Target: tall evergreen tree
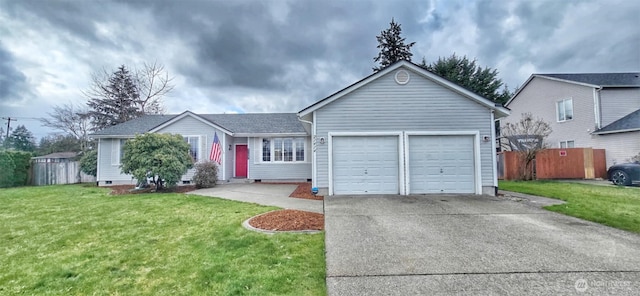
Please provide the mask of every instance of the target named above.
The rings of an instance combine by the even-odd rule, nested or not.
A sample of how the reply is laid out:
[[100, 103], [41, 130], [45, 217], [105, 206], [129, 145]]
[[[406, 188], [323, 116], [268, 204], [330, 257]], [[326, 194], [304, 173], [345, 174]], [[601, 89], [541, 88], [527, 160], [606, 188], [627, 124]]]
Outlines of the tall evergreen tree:
[[504, 104], [512, 95], [505, 84], [501, 91], [500, 89], [503, 85], [502, 80], [497, 77], [498, 73], [497, 69], [492, 69], [488, 67], [484, 68], [478, 66], [476, 60], [469, 60], [466, 56], [458, 57], [455, 53], [447, 58], [441, 58], [431, 64], [427, 65], [424, 57], [420, 66], [451, 81], [472, 91], [479, 95], [498, 103]]
[[23, 125], [19, 125], [12, 131], [10, 135], [5, 141], [5, 147], [10, 148], [21, 151], [31, 152], [35, 151], [36, 146], [35, 143], [35, 138], [31, 132]]
[[374, 67], [372, 71], [377, 72], [394, 63], [400, 60], [404, 60], [411, 61], [412, 54], [411, 49], [415, 42], [405, 44], [405, 39], [401, 35], [401, 25], [395, 22], [393, 17], [389, 28], [381, 32], [376, 38], [379, 43], [377, 47], [380, 51], [374, 59], [375, 62], [379, 62], [381, 66]]
[[94, 130], [100, 130], [141, 116], [145, 113], [139, 107], [142, 102], [134, 78], [123, 64], [109, 78], [107, 83], [100, 86], [101, 94], [91, 97], [87, 104], [90, 109], [87, 114], [91, 117]]

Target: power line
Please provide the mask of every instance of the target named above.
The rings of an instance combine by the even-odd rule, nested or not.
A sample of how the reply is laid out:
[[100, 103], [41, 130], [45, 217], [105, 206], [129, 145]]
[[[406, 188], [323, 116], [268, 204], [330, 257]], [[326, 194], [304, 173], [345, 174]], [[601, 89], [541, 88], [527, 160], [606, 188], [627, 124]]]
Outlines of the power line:
[[16, 121], [18, 120], [14, 117], [15, 118], [9, 117], [2, 117], [2, 119], [7, 120], [7, 129], [6, 136], [8, 139], [9, 135], [10, 125], [11, 121]]

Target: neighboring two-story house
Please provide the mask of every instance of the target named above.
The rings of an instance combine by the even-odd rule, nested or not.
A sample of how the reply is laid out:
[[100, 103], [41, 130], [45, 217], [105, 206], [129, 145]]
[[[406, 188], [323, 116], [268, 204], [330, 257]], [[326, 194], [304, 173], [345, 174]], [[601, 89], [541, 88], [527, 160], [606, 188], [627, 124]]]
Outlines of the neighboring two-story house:
[[550, 148], [590, 147], [606, 150], [607, 166], [628, 161], [632, 157], [640, 152], [640, 73], [594, 73], [572, 74], [533, 74], [506, 104], [511, 111], [511, 116], [501, 119], [501, 125], [507, 122], [516, 122], [521, 119], [521, 114], [529, 112], [551, 124], [552, 132], [546, 141]]

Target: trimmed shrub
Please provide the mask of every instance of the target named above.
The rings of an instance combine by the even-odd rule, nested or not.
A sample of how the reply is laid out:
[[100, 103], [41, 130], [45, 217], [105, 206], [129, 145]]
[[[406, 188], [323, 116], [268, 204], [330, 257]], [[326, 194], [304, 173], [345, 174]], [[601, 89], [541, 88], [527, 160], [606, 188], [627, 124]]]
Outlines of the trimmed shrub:
[[96, 149], [92, 150], [86, 151], [80, 160], [80, 170], [86, 174], [96, 177], [97, 175], [97, 150]]
[[4, 151], [0, 151], [0, 187], [12, 187], [28, 185], [28, 181], [31, 158], [33, 154], [29, 152], [6, 150]]
[[195, 169], [196, 169], [195, 173], [193, 177], [193, 181], [195, 184], [196, 188], [210, 188], [215, 187], [216, 183], [218, 179], [217, 172], [218, 174], [218, 165], [214, 162], [202, 162], [204, 163], [199, 163], [195, 165]]

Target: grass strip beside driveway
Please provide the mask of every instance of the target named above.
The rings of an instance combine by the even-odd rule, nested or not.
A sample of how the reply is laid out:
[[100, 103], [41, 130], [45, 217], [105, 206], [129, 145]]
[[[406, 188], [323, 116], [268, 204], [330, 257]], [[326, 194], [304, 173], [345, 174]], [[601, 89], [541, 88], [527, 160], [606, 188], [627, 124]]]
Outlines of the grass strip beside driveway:
[[545, 209], [614, 227], [640, 234], [640, 190], [633, 188], [591, 185], [574, 183], [547, 181], [499, 181], [499, 188], [503, 190], [547, 197], [563, 200], [567, 204], [548, 206]]
[[77, 185], [66, 186], [26, 187], [0, 190], [0, 295], [21, 294], [66, 295], [84, 294], [125, 295], [263, 295], [268, 294], [325, 295], [324, 234], [302, 235], [289, 234], [267, 235], [245, 230], [240, 223], [251, 216], [269, 211], [276, 208], [193, 195], [175, 194], [149, 194], [110, 196], [107, 189]]

